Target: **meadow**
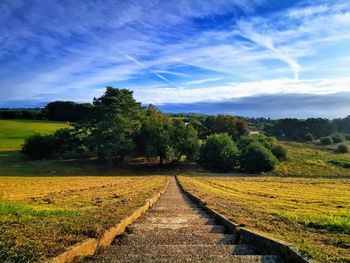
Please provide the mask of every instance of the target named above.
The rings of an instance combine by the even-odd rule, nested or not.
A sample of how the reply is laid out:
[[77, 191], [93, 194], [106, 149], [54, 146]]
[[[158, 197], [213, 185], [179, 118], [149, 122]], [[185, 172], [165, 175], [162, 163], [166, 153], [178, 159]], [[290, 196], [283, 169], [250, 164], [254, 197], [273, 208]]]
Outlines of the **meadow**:
[[68, 124], [60, 122], [45, 121], [25, 120], [0, 120], [0, 150], [15, 150], [20, 148], [26, 138], [33, 134], [37, 132], [37, 133], [46, 134], [51, 133], [60, 128], [68, 127]]
[[283, 176], [322, 177], [350, 177], [350, 154], [343, 154], [335, 153], [333, 147], [316, 146], [318, 145], [293, 142], [285, 142], [281, 144], [288, 150], [288, 159], [278, 165], [273, 173], [275, 175]]
[[179, 177], [186, 189], [198, 196], [206, 202], [208, 206], [215, 209], [231, 220], [248, 228], [253, 229], [272, 237], [289, 242], [307, 256], [322, 262], [350, 262], [350, 180], [346, 178], [296, 178], [276, 176], [212, 176], [206, 173], [200, 176], [186, 175]]

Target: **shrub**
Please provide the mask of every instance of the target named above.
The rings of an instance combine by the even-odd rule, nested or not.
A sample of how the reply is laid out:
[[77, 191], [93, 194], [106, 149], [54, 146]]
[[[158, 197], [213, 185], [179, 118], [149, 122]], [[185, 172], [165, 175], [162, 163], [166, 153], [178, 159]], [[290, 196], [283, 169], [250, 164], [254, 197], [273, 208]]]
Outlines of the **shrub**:
[[83, 143], [86, 135], [77, 133], [72, 129], [66, 128], [68, 129], [60, 129], [56, 131], [51, 135], [45, 135], [35, 134], [29, 137], [22, 146], [21, 152], [27, 155], [30, 159], [37, 160], [60, 158], [65, 159], [86, 157], [90, 153], [86, 146], [85, 147]]
[[240, 164], [242, 171], [250, 173], [255, 173], [268, 172], [273, 170], [278, 163], [278, 161], [271, 151], [258, 142], [254, 142], [248, 146], [245, 152], [244, 151], [241, 157]]
[[22, 146], [21, 152], [25, 154], [31, 159], [42, 159], [40, 160], [52, 158], [54, 155], [54, 149], [55, 139], [53, 135], [48, 135], [34, 134], [26, 139], [24, 144]]
[[334, 143], [339, 143], [344, 141], [344, 137], [343, 136], [339, 134], [336, 134], [331, 137]]
[[313, 135], [311, 133], [307, 133], [304, 138], [305, 141], [313, 141], [314, 139]]
[[344, 136], [345, 140], [350, 141], [350, 134], [347, 134], [346, 136], [345, 134], [345, 138]]
[[337, 153], [348, 153], [349, 151], [348, 146], [344, 144], [340, 144], [340, 146], [339, 144], [336, 150]]
[[287, 149], [280, 145], [274, 145], [271, 150], [272, 154], [280, 161], [285, 161], [287, 158]]
[[323, 145], [329, 145], [333, 143], [333, 141], [331, 137], [322, 137], [320, 140], [320, 144]]
[[244, 152], [249, 145], [255, 142], [259, 142], [260, 143], [265, 147], [269, 149], [273, 149], [272, 148], [273, 143], [277, 140], [275, 138], [266, 136], [264, 134], [260, 133], [256, 134], [255, 134], [248, 136], [243, 136], [237, 141], [237, 145], [238, 149]]
[[199, 161], [201, 165], [211, 170], [222, 172], [226, 172], [233, 171], [238, 162], [239, 151], [231, 137], [226, 133], [222, 134], [214, 134], [209, 136], [206, 141], [202, 144], [200, 154], [200, 159]]

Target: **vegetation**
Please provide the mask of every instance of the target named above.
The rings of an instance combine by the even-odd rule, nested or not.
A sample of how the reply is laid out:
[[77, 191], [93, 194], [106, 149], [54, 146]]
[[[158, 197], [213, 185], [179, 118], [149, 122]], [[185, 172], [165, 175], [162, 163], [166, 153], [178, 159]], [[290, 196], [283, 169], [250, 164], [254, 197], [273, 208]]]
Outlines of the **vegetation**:
[[40, 120], [44, 118], [44, 116], [41, 109], [39, 108], [22, 109], [22, 108], [11, 109], [3, 108], [4, 109], [0, 109], [0, 119], [21, 119], [36, 120]]
[[263, 176], [237, 176], [208, 176], [180, 176], [180, 180], [186, 189], [198, 196], [210, 207], [221, 213], [231, 220], [246, 227], [290, 243], [297, 248], [305, 255], [321, 262], [348, 262], [350, 258], [350, 218], [348, 209], [350, 205], [350, 179], [335, 178], [331, 179], [323, 178], [294, 178]]
[[329, 145], [333, 143], [333, 141], [331, 137], [322, 137], [320, 140], [320, 144], [323, 145]]
[[335, 134], [331, 136], [333, 142], [335, 143], [339, 143], [344, 141], [344, 137], [342, 135], [338, 134]]
[[269, 172], [273, 170], [278, 163], [278, 161], [276, 158], [268, 148], [264, 147], [264, 145], [259, 142], [252, 142], [243, 152], [240, 159], [240, 166], [242, 171], [250, 173], [254, 173]]
[[166, 176], [134, 176], [130, 170], [128, 176], [93, 176], [89, 177], [69, 176], [59, 177], [45, 176], [37, 177], [33, 176], [25, 177], [0, 177], [0, 262], [38, 262], [63, 252], [65, 248], [90, 237], [97, 237], [105, 230], [115, 225], [120, 220], [142, 205], [152, 196], [165, 186]]
[[279, 138], [292, 139], [302, 141], [310, 141], [310, 134], [316, 139], [329, 136], [335, 133], [350, 133], [350, 116], [343, 119], [336, 119], [332, 120], [317, 118], [309, 118], [305, 120], [296, 119], [290, 118], [282, 119], [274, 121], [264, 119], [260, 121], [260, 126], [267, 134], [271, 136], [275, 136]]
[[336, 150], [337, 153], [343, 153], [341, 154], [348, 153], [349, 153], [349, 149], [347, 145], [343, 144], [342, 144], [338, 145], [338, 146]]
[[201, 156], [199, 161], [201, 165], [209, 169], [214, 171], [225, 172], [229, 172], [234, 170], [238, 166], [239, 162], [238, 163], [239, 157], [239, 151], [237, 147], [230, 136], [226, 133], [222, 134], [216, 134], [210, 135], [204, 143], [201, 148]]
[[310, 133], [307, 133], [305, 136], [305, 141], [313, 141], [314, 140], [314, 136]]
[[50, 120], [61, 121], [75, 122], [84, 120], [92, 116], [93, 105], [88, 103], [77, 103], [70, 101], [55, 101], [47, 104], [42, 111], [42, 115], [46, 118]]
[[284, 161], [287, 160], [288, 154], [287, 149], [281, 145], [277, 144], [279, 145], [273, 145], [271, 150], [273, 155], [280, 161]]

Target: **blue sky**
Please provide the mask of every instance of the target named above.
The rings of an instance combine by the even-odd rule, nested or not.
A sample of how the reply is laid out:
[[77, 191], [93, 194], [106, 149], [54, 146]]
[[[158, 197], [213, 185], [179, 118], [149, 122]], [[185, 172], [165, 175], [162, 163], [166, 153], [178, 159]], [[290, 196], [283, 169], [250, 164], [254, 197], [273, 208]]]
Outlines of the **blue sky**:
[[327, 1], [237, 0], [168, 0], [119, 1], [111, 0], [1, 0], [0, 8], [0, 107], [15, 107], [40, 106], [51, 100], [72, 100], [91, 103], [92, 97], [100, 96], [107, 85], [134, 90], [135, 97], [144, 104], [153, 103], [165, 111], [237, 114], [246, 116], [285, 117], [343, 117], [350, 114], [350, 1], [331, 0]]

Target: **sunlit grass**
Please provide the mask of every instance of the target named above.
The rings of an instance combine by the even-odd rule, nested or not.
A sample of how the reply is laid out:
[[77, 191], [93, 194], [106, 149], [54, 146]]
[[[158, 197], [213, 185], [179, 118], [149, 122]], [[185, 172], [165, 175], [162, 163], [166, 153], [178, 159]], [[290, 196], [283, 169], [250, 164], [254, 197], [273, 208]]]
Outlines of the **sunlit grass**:
[[322, 262], [343, 262], [350, 259], [350, 178], [332, 178], [312, 177], [308, 178], [296, 177], [295, 178], [266, 176], [210, 176], [181, 176], [180, 181], [184, 184], [185, 188], [202, 198], [207, 204], [237, 223], [279, 239], [289, 242], [298, 248], [301, 252]]
[[120, 220], [142, 205], [151, 197], [163, 188], [167, 180], [165, 176], [132, 176], [132, 171], [128, 171], [130, 176], [58, 176], [54, 177], [44, 176], [38, 177], [28, 176], [24, 177], [6, 176], [0, 177], [0, 262], [36, 262], [56, 255], [68, 247], [89, 237], [97, 237], [106, 229], [116, 225]]
[[22, 144], [26, 138], [33, 134], [37, 132], [37, 133], [46, 134], [51, 133], [60, 128], [68, 127], [68, 124], [60, 122], [45, 121], [27, 120], [0, 120], [0, 150], [12, 150], [19, 149]]
[[288, 149], [288, 160], [278, 165], [274, 173], [275, 174], [285, 176], [350, 176], [350, 154], [339, 154], [334, 152], [334, 150], [316, 146], [300, 143], [284, 143], [283, 145]]

